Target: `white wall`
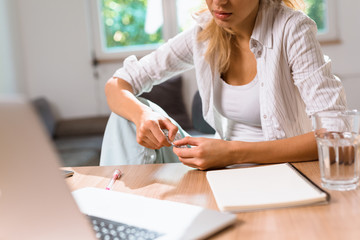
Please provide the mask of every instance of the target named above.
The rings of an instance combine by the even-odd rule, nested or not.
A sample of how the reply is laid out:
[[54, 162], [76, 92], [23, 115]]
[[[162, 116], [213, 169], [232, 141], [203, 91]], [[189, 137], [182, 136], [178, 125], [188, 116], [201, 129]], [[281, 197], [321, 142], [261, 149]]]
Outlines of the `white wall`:
[[[17, 22], [10, 22], [11, 32], [19, 36], [20, 42], [13, 46], [11, 40], [4, 43], [13, 50], [20, 49], [20, 61], [13, 60], [17, 65], [8, 73], [6, 78], [10, 80], [18, 79], [14, 82], [25, 82], [25, 91], [30, 98], [45, 96], [57, 110], [60, 117], [65, 118], [104, 114], [109, 112], [107, 107], [103, 90], [104, 83], [121, 63], [101, 64], [94, 70], [91, 63], [91, 35], [89, 31], [88, 10], [87, 1], [91, 0], [0, 0], [1, 10], [5, 2], [13, 2], [14, 7], [8, 9], [12, 16], [16, 16]], [[350, 107], [360, 109], [360, 97], [358, 93], [360, 89], [360, 64], [357, 59], [360, 54], [360, 47], [358, 43], [360, 39], [359, 23], [360, 19], [358, 12], [360, 8], [360, 1], [345, 0], [338, 3], [338, 20], [340, 36], [340, 42], [323, 46], [324, 53], [330, 56], [333, 61], [333, 70], [343, 81], [348, 97]], [[193, 83], [186, 83], [184, 91], [187, 95], [187, 104], [190, 108], [190, 100], [195, 89]], [[3, 79], [4, 69], [8, 69], [6, 63], [0, 62], [1, 75]], [[0, 34], [4, 32], [2, 21], [2, 9], [0, 20]], [[94, 76], [95, 70], [100, 75], [98, 81]], [[187, 78], [193, 78], [192, 74], [187, 72]], [[13, 56], [13, 51], [6, 56]]]
[[19, 54], [17, 47], [19, 43], [17, 35], [17, 32], [12, 30], [10, 23], [16, 23], [16, 18], [14, 15], [15, 9], [14, 2], [10, 0], [0, 0], [0, 94], [4, 95], [23, 94], [24, 92], [24, 82], [19, 81], [21, 78], [21, 73], [18, 72], [16, 68], [21, 65]]
[[45, 96], [56, 109], [61, 117], [66, 118], [84, 116], [97, 114], [99, 108], [97, 99], [98, 95], [96, 83], [93, 76], [93, 71], [91, 63], [91, 50], [89, 34], [87, 14], [88, 12], [86, 0], [15, 0], [17, 3], [17, 10], [16, 14], [19, 19], [19, 24], [18, 28], [21, 33], [21, 45], [24, 67], [17, 70], [24, 72], [27, 87], [28, 97], [33, 98]]
[[360, 1], [347, 0], [337, 1], [337, 14], [339, 37], [339, 44], [324, 44], [323, 47], [324, 53], [332, 59], [333, 72], [340, 77], [343, 82], [347, 95], [349, 108], [360, 109], [360, 63], [359, 59], [360, 53], [360, 33], [359, 29], [360, 19], [359, 11], [360, 7]]

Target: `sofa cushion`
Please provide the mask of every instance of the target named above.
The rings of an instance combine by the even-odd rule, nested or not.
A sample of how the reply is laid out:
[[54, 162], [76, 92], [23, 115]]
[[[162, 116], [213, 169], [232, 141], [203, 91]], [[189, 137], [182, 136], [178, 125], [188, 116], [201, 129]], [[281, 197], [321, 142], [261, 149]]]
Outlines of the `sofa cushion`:
[[196, 92], [193, 99], [192, 106], [192, 122], [194, 129], [198, 131], [203, 134], [214, 134], [215, 132], [215, 130], [207, 123], [203, 117], [202, 106], [202, 101], [198, 90]]
[[101, 148], [103, 136], [99, 135], [97, 136], [86, 136], [68, 137], [64, 137], [56, 139], [54, 141], [56, 148], [61, 157], [62, 162], [62, 166], [70, 167], [71, 166], [94, 166], [99, 165]]
[[100, 161], [100, 152], [96, 150], [92, 149], [79, 149], [77, 150], [66, 150], [59, 152], [62, 162], [63, 163], [61, 163], [63, 167], [86, 166], [98, 166]]
[[96, 116], [98, 117], [77, 118], [58, 121], [56, 128], [56, 130], [54, 134], [56, 138], [68, 137], [75, 136], [82, 136], [103, 135], [105, 130], [105, 129], [108, 119], [109, 116]]

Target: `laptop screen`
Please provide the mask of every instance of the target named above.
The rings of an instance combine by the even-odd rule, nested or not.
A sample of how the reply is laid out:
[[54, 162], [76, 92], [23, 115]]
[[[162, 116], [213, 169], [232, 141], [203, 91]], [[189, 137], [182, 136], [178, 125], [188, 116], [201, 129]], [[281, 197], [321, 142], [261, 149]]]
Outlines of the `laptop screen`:
[[0, 239], [74, 239], [95, 239], [94, 234], [87, 219], [79, 210], [65, 182], [62, 174], [59, 170], [59, 159], [56, 152], [41, 123], [31, 105], [26, 100], [19, 98], [1, 98], [0, 103]]

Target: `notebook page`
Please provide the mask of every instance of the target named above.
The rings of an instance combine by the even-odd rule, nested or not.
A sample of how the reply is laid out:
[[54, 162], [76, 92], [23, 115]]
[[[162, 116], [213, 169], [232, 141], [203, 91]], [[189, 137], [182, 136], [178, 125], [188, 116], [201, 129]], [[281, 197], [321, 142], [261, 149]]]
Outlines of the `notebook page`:
[[326, 201], [327, 195], [315, 187], [298, 173], [288, 164], [278, 164], [256, 167], [225, 170], [207, 171], [207, 178], [219, 208], [223, 211], [241, 211], [294, 206]]

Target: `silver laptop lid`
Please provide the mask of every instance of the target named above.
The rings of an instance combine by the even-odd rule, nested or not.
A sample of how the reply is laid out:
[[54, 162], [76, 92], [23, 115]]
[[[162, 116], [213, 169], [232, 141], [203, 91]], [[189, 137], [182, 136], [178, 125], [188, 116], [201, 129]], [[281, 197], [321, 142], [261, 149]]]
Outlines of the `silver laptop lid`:
[[0, 238], [9, 240], [16, 239], [96, 239], [87, 219], [79, 210], [61, 174], [58, 156], [40, 121], [29, 103], [22, 99], [1, 99], [0, 100]]

